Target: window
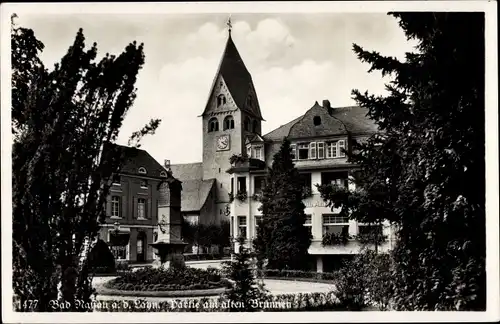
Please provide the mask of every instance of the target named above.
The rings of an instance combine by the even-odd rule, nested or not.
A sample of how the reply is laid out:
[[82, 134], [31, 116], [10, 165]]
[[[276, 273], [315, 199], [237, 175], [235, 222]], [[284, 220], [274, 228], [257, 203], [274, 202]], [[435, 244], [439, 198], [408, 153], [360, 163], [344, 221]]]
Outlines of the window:
[[214, 117], [210, 119], [208, 125], [208, 132], [212, 132], [217, 131], [219, 130], [219, 126], [217, 118]]
[[246, 192], [246, 177], [238, 177], [237, 180], [238, 192]]
[[323, 234], [329, 233], [333, 233], [338, 235], [340, 234], [344, 235], [348, 235], [348, 231], [349, 227], [348, 222], [349, 221], [347, 217], [340, 216], [337, 214], [324, 214], [322, 215], [323, 227]]
[[238, 216], [238, 236], [243, 236], [245, 239], [247, 236], [247, 220], [246, 216]]
[[144, 189], [147, 189], [148, 187], [147, 180], [141, 180], [140, 183], [140, 187]]
[[230, 236], [233, 236], [234, 230], [234, 216], [231, 216], [230, 219]]
[[254, 181], [254, 193], [260, 193], [265, 188], [266, 182], [266, 177], [264, 176], [255, 176]]
[[113, 175], [112, 181], [113, 185], [121, 185], [121, 179], [120, 175]]
[[260, 147], [255, 147], [254, 152], [255, 152], [255, 156], [253, 156], [257, 159], [262, 159], [262, 147], [258, 146]]
[[317, 158], [320, 159], [324, 159], [325, 155], [324, 152], [325, 154], [324, 146], [324, 142], [318, 142], [317, 145]]
[[370, 234], [382, 236], [383, 232], [382, 227], [381, 225], [369, 225], [359, 224], [358, 230], [359, 232], [358, 234], [364, 235], [366, 234]]
[[234, 193], [234, 178], [231, 178], [231, 191], [229, 192]]
[[306, 217], [305, 221], [304, 226], [307, 227], [308, 230], [312, 237], [312, 215], [308, 214], [305, 215]]
[[347, 187], [348, 185], [348, 173], [346, 172], [322, 172], [321, 175], [322, 180], [322, 184], [331, 184], [336, 185], [340, 187]]
[[247, 155], [250, 159], [252, 156], [252, 150], [251, 146], [247, 148]]
[[111, 217], [119, 218], [120, 216], [120, 207], [121, 197], [117, 196], [112, 196], [111, 203]]
[[297, 145], [295, 144], [291, 144], [291, 156], [292, 160], [296, 160], [297, 159], [297, 155], [296, 153], [297, 149]]
[[125, 260], [127, 259], [126, 254], [126, 246], [111, 245], [111, 251], [116, 261], [117, 260]]
[[326, 147], [326, 158], [331, 158], [344, 157], [347, 155], [343, 151], [346, 147], [345, 140], [339, 140], [337, 141], [333, 141], [325, 143]]
[[146, 174], [147, 172], [145, 168], [144, 167], [140, 167], [138, 170], [138, 173], [142, 174]]
[[338, 156], [341, 157], [345, 157], [346, 155], [344, 151], [345, 149], [345, 141], [343, 140], [339, 140], [338, 143]]
[[258, 128], [258, 124], [257, 120], [254, 120], [252, 124], [252, 131], [253, 133], [257, 133]]
[[309, 144], [307, 143], [302, 143], [298, 144], [298, 159], [300, 160], [304, 160], [309, 158]]
[[145, 219], [146, 217], [146, 199], [142, 198], [140, 198], [136, 201], [138, 201], [137, 205], [138, 219]]
[[321, 125], [321, 118], [320, 116], [316, 116], [313, 118], [313, 122], [314, 126], [318, 126]]
[[143, 239], [138, 239], [137, 242], [137, 252], [140, 253], [143, 251]]
[[221, 107], [219, 106], [226, 104], [226, 97], [222, 94], [220, 94], [217, 98], [217, 107]]
[[250, 131], [250, 126], [251, 122], [249, 118], [250, 117], [246, 117], [244, 123], [244, 127], [245, 131]]
[[252, 106], [253, 100], [252, 102], [252, 97], [250, 96], [248, 96], [247, 100], [247, 104], [248, 106]]
[[316, 142], [312, 142], [311, 144], [310, 142], [309, 149], [309, 159], [316, 159]]
[[153, 234], [153, 242], [156, 242], [158, 239], [158, 234], [159, 233], [155, 232]]
[[223, 126], [223, 130], [234, 129], [234, 118], [231, 116], [226, 116], [224, 120]]
[[335, 142], [327, 142], [326, 145], [326, 157], [329, 158], [336, 158], [337, 156], [337, 143]]
[[349, 222], [348, 218], [345, 216], [341, 216], [337, 214], [324, 214], [322, 215], [323, 219], [323, 224], [330, 224], [347, 223]]

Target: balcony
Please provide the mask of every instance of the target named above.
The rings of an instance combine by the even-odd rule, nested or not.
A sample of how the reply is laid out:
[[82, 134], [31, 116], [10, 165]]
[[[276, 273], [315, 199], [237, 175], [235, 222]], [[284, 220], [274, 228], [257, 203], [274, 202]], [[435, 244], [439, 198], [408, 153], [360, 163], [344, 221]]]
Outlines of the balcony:
[[259, 159], [249, 158], [245, 156], [233, 156], [230, 161], [232, 166], [227, 172], [231, 174], [236, 173], [244, 173], [252, 171], [265, 170], [266, 168], [266, 163]]

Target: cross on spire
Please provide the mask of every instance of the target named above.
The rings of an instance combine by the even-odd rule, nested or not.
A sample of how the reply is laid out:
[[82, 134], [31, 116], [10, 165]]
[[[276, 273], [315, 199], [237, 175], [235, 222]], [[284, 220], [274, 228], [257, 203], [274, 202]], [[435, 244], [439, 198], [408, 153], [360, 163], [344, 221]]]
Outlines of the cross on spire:
[[231, 33], [232, 27], [231, 18], [231, 14], [230, 14], [227, 21], [226, 26], [227, 24], [228, 28], [229, 36]]

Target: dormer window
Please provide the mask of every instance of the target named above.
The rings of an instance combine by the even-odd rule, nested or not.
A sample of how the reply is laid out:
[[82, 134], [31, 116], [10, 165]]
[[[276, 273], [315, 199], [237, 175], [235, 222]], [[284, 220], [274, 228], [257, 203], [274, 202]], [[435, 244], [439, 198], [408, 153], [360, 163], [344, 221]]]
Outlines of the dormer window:
[[247, 104], [248, 106], [252, 106], [252, 98], [250, 95], [247, 99]]
[[141, 174], [146, 174], [147, 172], [145, 168], [144, 167], [140, 167], [138, 170], [138, 173]]
[[219, 126], [217, 118], [214, 117], [210, 119], [208, 123], [208, 132], [212, 132], [217, 131], [219, 130]]
[[217, 98], [217, 107], [219, 107], [225, 104], [226, 104], [226, 97], [222, 94], [220, 94]]
[[254, 120], [252, 124], [252, 131], [253, 133], [257, 133], [258, 124], [257, 120]]
[[161, 171], [160, 174], [161, 177], [167, 177], [167, 172], [165, 171]]
[[321, 125], [321, 118], [320, 116], [316, 116], [313, 118], [313, 122], [314, 126], [318, 126]]

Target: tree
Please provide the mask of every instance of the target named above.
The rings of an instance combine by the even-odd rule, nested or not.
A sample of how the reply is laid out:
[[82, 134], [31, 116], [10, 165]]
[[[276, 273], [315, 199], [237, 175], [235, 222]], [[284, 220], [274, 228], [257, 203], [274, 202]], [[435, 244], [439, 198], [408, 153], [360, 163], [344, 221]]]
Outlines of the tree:
[[[11, 34], [12, 56], [12, 124], [14, 136], [12, 151], [13, 183], [13, 280], [14, 292], [18, 298], [20, 311], [54, 311], [49, 302], [59, 299], [69, 302], [75, 308], [74, 300], [89, 301], [92, 294], [91, 281], [86, 260], [92, 243], [96, 240], [100, 222], [104, 221], [106, 201], [111, 183], [111, 175], [119, 171], [123, 159], [118, 146], [112, 144], [116, 140], [123, 118], [135, 99], [135, 84], [138, 73], [144, 63], [143, 44], [130, 43], [119, 56], [108, 55], [96, 62], [97, 48], [95, 42], [90, 49], [85, 49], [85, 39], [81, 28], [77, 34], [75, 40], [61, 60], [52, 70], [46, 69], [38, 56], [45, 46], [36, 38], [32, 30], [12, 25]], [[147, 129], [137, 135], [138, 139], [155, 129]], [[36, 307], [31, 303], [24, 302], [37, 299]]]
[[356, 143], [354, 152], [349, 155], [350, 160], [361, 167], [357, 179], [357, 190], [352, 192], [330, 187], [320, 187], [321, 195], [333, 206], [342, 206], [342, 212], [360, 221], [374, 223], [386, 219], [394, 223], [397, 230], [397, 243], [393, 253], [395, 265], [395, 306], [401, 310], [485, 310], [485, 246], [484, 79], [484, 13], [390, 13], [398, 20], [408, 39], [417, 40], [416, 53], [407, 53], [405, 62], [373, 52], [366, 51], [354, 44], [354, 51], [360, 60], [371, 64], [370, 72], [376, 70], [394, 78], [386, 87], [389, 92], [388, 96], [375, 96], [353, 91], [354, 98], [359, 105], [368, 109], [368, 116], [377, 123], [380, 132], [363, 143]]
[[305, 206], [302, 201], [303, 188], [298, 171], [295, 167], [291, 158], [290, 142], [285, 139], [279, 150], [274, 156], [272, 167], [267, 178], [267, 183], [263, 191], [261, 210], [263, 215], [262, 220], [258, 228], [256, 240], [253, 242], [261, 263], [263, 259], [267, 259], [268, 268], [275, 269], [302, 269], [307, 265], [308, 251], [311, 241], [311, 235], [304, 225], [306, 217], [304, 213]]
[[252, 253], [245, 246], [245, 238], [241, 235], [237, 240], [239, 247], [239, 253], [235, 254], [235, 260], [223, 262], [223, 270], [229, 279], [233, 281], [233, 286], [224, 295], [224, 296], [232, 306], [230, 311], [241, 312], [251, 312], [261, 309], [260, 303], [268, 299], [268, 293], [263, 286], [257, 283], [254, 273], [255, 270], [252, 265], [254, 257]]

